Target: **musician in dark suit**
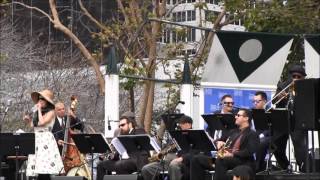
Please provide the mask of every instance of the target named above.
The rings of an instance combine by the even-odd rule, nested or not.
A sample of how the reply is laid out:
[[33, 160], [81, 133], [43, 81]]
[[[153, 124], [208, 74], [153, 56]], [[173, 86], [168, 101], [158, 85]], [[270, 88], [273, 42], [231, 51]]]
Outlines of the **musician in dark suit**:
[[[130, 159], [121, 159], [120, 161], [120, 156], [117, 152], [116, 155], [112, 158], [114, 159], [109, 159], [101, 161], [97, 166], [97, 180], [103, 180], [104, 175], [108, 174], [109, 176], [113, 171], [119, 174], [130, 174], [139, 170], [143, 167], [142, 166], [148, 163], [148, 152], [144, 151], [139, 151], [141, 152], [137, 152], [131, 153], [129, 155]], [[124, 117], [120, 117], [119, 125], [120, 131], [120, 135], [129, 135], [146, 134], [144, 130], [145, 129], [136, 129], [135, 122], [133, 122], [130, 118], [123, 116]]]
[[299, 165], [300, 171], [304, 172], [306, 171], [306, 167], [305, 163], [307, 154], [307, 148], [306, 137], [307, 133], [302, 130], [294, 129], [295, 123], [295, 115], [293, 111], [295, 92], [294, 94], [294, 86], [290, 86], [293, 88], [287, 88], [284, 92], [280, 92], [291, 83], [295, 81], [304, 79], [306, 75], [305, 70], [302, 65], [296, 65], [290, 66], [289, 73], [289, 77], [287, 81], [279, 83], [277, 87], [277, 93], [276, 91], [277, 98], [274, 99], [273, 102], [274, 103], [278, 101], [282, 98], [282, 100], [275, 106], [278, 108], [286, 108], [289, 112], [289, 119], [291, 127], [289, 126], [290, 132], [284, 132], [281, 134], [274, 134], [275, 138], [275, 146], [277, 147], [274, 153], [277, 161], [283, 170], [288, 168], [290, 172], [292, 169], [288, 159], [286, 155], [286, 148], [288, 139], [290, 134], [294, 148], [295, 157], [298, 165]]
[[[235, 123], [238, 127], [238, 129], [231, 130], [229, 136], [224, 136], [219, 139], [216, 143], [219, 151], [218, 154], [220, 154], [215, 161], [215, 180], [221, 180], [228, 179], [226, 171], [240, 165], [247, 165], [254, 169], [255, 169], [255, 161], [254, 154], [257, 150], [257, 146], [259, 143], [259, 137], [255, 131], [251, 130], [250, 126], [251, 120], [251, 112], [245, 109], [240, 109], [236, 116], [236, 121]], [[205, 179], [205, 170], [213, 170], [213, 164], [214, 160], [212, 157], [204, 155], [197, 155], [192, 158], [190, 171], [191, 171], [190, 179], [193, 180]]]
[[[67, 120], [67, 116], [65, 111], [65, 107], [63, 103], [61, 102], [59, 102], [55, 104], [55, 110], [56, 116], [54, 124], [52, 130], [52, 132], [59, 146], [60, 153], [61, 153], [64, 137], [65, 128]], [[72, 130], [76, 129], [82, 131], [84, 127], [79, 118], [75, 116], [74, 112], [71, 109], [68, 114], [70, 119], [70, 129]]]
[[[234, 102], [232, 96], [228, 94], [222, 96], [220, 101], [220, 105], [222, 106], [221, 110], [214, 111], [213, 114], [234, 114], [236, 113], [234, 109]], [[206, 130], [213, 139], [217, 139], [221, 137], [224, 134], [228, 132], [225, 130], [215, 130], [210, 128], [210, 125]]]
[[[265, 158], [268, 150], [269, 144], [271, 140], [271, 132], [270, 134], [269, 130], [256, 130], [253, 122], [253, 126], [252, 129], [255, 129], [257, 133], [259, 136], [260, 142], [256, 155], [256, 172], [265, 170], [266, 166]], [[267, 102], [267, 95], [265, 92], [261, 91], [257, 91], [254, 96], [252, 102], [254, 106], [254, 109], [265, 109], [265, 106]]]

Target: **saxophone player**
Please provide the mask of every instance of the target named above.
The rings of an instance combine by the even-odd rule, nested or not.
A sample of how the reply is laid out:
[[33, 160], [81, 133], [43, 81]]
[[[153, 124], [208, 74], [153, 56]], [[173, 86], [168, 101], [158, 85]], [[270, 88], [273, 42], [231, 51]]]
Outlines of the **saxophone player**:
[[[254, 171], [255, 167], [255, 162], [254, 153], [256, 153], [257, 148], [259, 144], [259, 138], [256, 132], [250, 128], [251, 120], [251, 112], [246, 109], [240, 109], [235, 116], [236, 119], [235, 123], [238, 128], [230, 131], [229, 136], [224, 136], [219, 139], [216, 143], [218, 150], [223, 151], [222, 156], [218, 157], [215, 161], [215, 179], [218, 180], [227, 179], [227, 170], [232, 169], [237, 166], [242, 165], [246, 165], [250, 166]], [[205, 170], [213, 170], [213, 158], [209, 156], [200, 154], [195, 156], [190, 160], [192, 165], [190, 169], [191, 170], [190, 179], [192, 180], [205, 179]]]
[[[182, 159], [180, 162], [181, 157], [177, 157], [175, 153], [168, 153], [164, 160], [164, 165], [165, 170], [169, 170], [169, 172], [170, 180], [174, 180], [181, 179], [182, 173], [181, 174]], [[148, 164], [147, 164], [142, 168], [141, 173], [144, 179], [145, 180], [151, 180], [157, 177], [162, 170], [163, 166], [160, 162], [152, 162]], [[184, 130], [192, 129], [192, 125], [193, 121], [191, 117], [187, 116], [182, 116], [179, 120], [179, 129]]]

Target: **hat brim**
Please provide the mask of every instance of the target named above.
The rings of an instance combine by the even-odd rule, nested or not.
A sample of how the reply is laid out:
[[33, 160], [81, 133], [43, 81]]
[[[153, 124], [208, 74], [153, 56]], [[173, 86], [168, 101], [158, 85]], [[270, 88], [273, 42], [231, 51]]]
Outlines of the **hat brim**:
[[50, 99], [45, 96], [46, 95], [41, 94], [41, 92], [32, 92], [31, 95], [31, 97], [33, 101], [35, 104], [39, 101], [39, 97], [40, 95], [48, 102], [53, 105], [54, 105], [54, 102]]

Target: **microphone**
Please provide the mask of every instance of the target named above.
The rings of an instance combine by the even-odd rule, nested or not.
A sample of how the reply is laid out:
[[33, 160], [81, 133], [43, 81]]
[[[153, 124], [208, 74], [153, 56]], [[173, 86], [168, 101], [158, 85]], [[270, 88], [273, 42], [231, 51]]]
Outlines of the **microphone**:
[[110, 121], [108, 116], [108, 130], [110, 131], [111, 130], [111, 126]]
[[34, 113], [37, 111], [37, 106], [35, 105], [31, 108], [31, 112]]

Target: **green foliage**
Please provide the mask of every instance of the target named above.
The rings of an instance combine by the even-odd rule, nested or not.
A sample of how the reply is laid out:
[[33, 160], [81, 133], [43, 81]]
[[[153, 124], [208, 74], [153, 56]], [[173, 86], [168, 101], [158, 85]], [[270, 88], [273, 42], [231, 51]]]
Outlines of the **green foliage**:
[[272, 0], [268, 3], [263, 3], [258, 0], [256, 4], [249, 0], [229, 0], [225, 2], [225, 4], [228, 12], [232, 14], [236, 13], [245, 20], [244, 24], [248, 31], [262, 32], [285, 33], [313, 33], [320, 32], [320, 4], [318, 0], [292, 0], [288, 1], [280, 0]]
[[[320, 33], [320, 5], [319, 0], [291, 0], [287, 1], [283, 0], [271, 0], [267, 2], [259, 1], [254, 1], [258, 3], [253, 3], [253, 1], [247, 0], [227, 0], [225, 3], [227, 10], [231, 14], [237, 14], [237, 17], [244, 20], [244, 25], [249, 32], [266, 32], [275, 33], [298, 34], [307, 34]], [[303, 37], [299, 36], [296, 36], [291, 48], [291, 52], [288, 57], [288, 62], [287, 66], [293, 63], [300, 63], [304, 60], [303, 41]], [[282, 77], [286, 78], [287, 71], [286, 67]]]

